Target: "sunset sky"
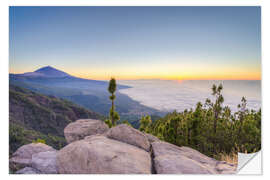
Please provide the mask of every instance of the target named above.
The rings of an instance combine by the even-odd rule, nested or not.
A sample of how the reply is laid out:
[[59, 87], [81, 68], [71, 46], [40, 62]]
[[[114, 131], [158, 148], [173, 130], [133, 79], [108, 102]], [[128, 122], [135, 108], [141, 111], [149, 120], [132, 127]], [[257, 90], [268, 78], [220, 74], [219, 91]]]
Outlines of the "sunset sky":
[[10, 73], [20, 73], [33, 71], [43, 66], [49, 65], [75, 76], [92, 79], [109, 79], [112, 75], [118, 79], [235, 79], [261, 79], [261, 36], [260, 7], [255, 7], [10, 7]]

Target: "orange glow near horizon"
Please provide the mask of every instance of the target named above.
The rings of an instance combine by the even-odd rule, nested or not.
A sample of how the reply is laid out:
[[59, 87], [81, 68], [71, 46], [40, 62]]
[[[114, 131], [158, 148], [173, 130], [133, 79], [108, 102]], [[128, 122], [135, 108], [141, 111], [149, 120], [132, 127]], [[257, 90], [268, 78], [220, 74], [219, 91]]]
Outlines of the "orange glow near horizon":
[[[119, 80], [131, 80], [146, 79], [150, 79], [169, 80], [176, 80], [180, 81], [185, 80], [261, 80], [261, 72], [246, 74], [233, 75], [235, 74], [227, 75], [218, 75], [220, 74], [210, 76], [210, 75], [183, 75], [179, 75], [163, 76], [158, 76], [154, 75], [150, 76], [137, 75], [137, 76], [128, 75], [124, 76], [115, 74], [116, 75], [111, 75], [103, 76], [99, 74], [76, 73], [75, 73], [73, 72], [74, 73], [69, 73], [70, 75], [86, 79], [104, 80], [108, 80], [112, 77], [114, 77]], [[18, 74], [25, 73], [21, 71], [19, 71], [21, 72], [10, 71], [10, 73]]]
[[184, 72], [162, 71], [160, 73], [156, 72], [143, 72], [143, 71], [136, 73], [135, 72], [115, 71], [119, 73], [116, 73], [112, 72], [106, 73], [102, 71], [100, 72], [84, 73], [83, 74], [81, 70], [80, 73], [74, 72], [70, 73], [71, 75], [83, 78], [90, 79], [108, 80], [111, 78], [109, 77], [114, 77], [119, 80], [126, 80], [149, 79], [172, 80], [261, 80], [261, 72], [252, 70], [240, 71], [233, 70], [229, 72], [221, 71], [215, 71], [201, 72], [197, 70], [198, 71], [192, 72], [187, 72], [189, 71]]
[[110, 77], [114, 77], [119, 80], [131, 80], [146, 79], [150, 79], [169, 80], [176, 80], [180, 81], [185, 80], [261, 80], [261, 73], [247, 74], [246, 76], [245, 74], [236, 76], [234, 75], [219, 75], [213, 76], [201, 75], [195, 76], [197, 75], [189, 76], [163, 76], [165, 77], [157, 76], [133, 76], [129, 75], [125, 76], [113, 75], [108, 75], [107, 77], [95, 75], [90, 75], [78, 73], [74, 73], [70, 75], [87, 79], [107, 80], [111, 79], [110, 78]]
[[[177, 66], [169, 65], [171, 66], [161, 65], [160, 66], [154, 65], [152, 67], [150, 65], [146, 66], [139, 66], [129, 69], [124, 67], [116, 68], [91, 68], [81, 67], [76, 69], [69, 67], [54, 67], [71, 75], [82, 78], [88, 79], [105, 80], [109, 80], [112, 76], [119, 80], [125, 80], [148, 79], [174, 80], [230, 80], [261, 80], [261, 74], [260, 67], [248, 67], [241, 69], [231, 66], [227, 67], [223, 67], [213, 66], [212, 67], [187, 65], [183, 66]], [[39, 68], [33, 67], [35, 68], [16, 69], [10, 68], [10, 73], [17, 73], [32, 72]], [[153, 69], [148, 68], [150, 67]]]

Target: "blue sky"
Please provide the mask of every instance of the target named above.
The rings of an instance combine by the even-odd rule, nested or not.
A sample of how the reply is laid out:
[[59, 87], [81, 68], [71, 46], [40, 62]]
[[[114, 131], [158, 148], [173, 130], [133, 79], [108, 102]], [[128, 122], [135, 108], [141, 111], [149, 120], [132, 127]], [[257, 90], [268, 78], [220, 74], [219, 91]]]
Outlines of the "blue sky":
[[261, 22], [260, 7], [10, 7], [10, 72], [17, 73], [32, 71], [40, 67], [50, 65], [77, 76], [95, 79], [108, 79], [112, 76], [121, 79], [155, 78], [168, 79], [260, 79], [261, 73]]

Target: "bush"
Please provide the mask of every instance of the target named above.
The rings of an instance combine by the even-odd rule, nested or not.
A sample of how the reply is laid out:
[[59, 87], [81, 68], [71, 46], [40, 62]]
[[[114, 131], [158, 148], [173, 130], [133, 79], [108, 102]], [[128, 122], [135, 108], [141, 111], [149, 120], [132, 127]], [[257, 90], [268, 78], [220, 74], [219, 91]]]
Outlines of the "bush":
[[46, 144], [45, 140], [37, 138], [39, 139], [32, 141], [32, 143], [41, 143]]

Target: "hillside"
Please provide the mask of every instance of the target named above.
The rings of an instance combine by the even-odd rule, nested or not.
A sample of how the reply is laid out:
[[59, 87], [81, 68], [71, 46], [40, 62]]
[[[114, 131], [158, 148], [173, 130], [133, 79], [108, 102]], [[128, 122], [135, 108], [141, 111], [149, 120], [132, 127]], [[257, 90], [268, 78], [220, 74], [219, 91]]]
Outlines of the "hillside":
[[17, 86], [10, 85], [9, 94], [9, 125], [10, 135], [9, 139], [10, 145], [10, 153], [14, 152], [21, 145], [29, 143], [39, 138], [45, 140], [47, 144], [48, 144], [58, 149], [62, 147], [65, 143], [63, 131], [64, 127], [71, 122], [79, 118], [83, 118], [104, 119], [102, 115], [91, 111], [74, 104], [66, 100], [65, 100], [51, 96], [47, 96], [33, 92]]
[[[110, 103], [109, 94], [107, 90], [108, 85], [108, 81], [103, 81], [84, 79], [69, 75], [69, 74], [49, 66], [38, 69], [37, 71], [20, 74], [10, 74], [9, 78], [10, 84], [22, 87], [30, 90], [35, 92], [47, 95], [51, 95], [68, 100], [81, 106], [99, 113], [105, 116], [108, 116], [111, 102]], [[165, 113], [149, 107], [143, 105], [138, 102], [133, 100], [126, 95], [122, 94], [117, 91], [116, 94], [116, 109], [121, 117], [121, 120], [127, 120], [135, 127], [139, 127], [139, 120], [141, 116], [146, 114], [149, 115], [163, 116]], [[117, 90], [131, 87], [118, 84], [117, 86]]]

